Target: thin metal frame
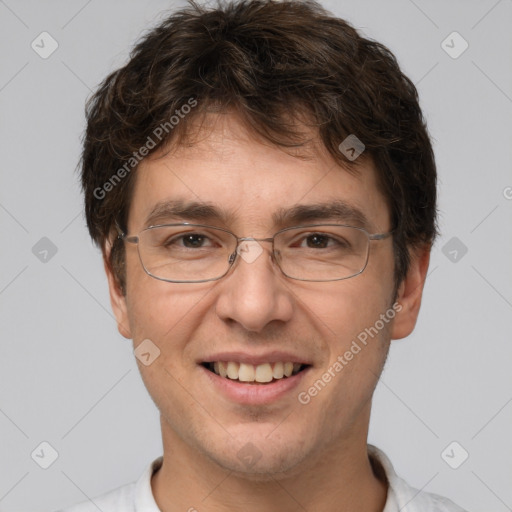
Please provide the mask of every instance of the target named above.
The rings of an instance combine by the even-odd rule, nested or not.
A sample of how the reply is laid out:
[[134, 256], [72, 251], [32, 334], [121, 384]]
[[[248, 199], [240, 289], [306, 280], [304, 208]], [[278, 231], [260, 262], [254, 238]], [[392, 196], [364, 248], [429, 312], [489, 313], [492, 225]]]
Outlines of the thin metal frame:
[[[244, 241], [271, 242], [272, 246], [271, 258], [284, 276], [290, 279], [309, 282], [326, 282], [339, 281], [351, 278], [361, 274], [367, 266], [369, 260], [370, 246], [370, 241], [374, 240], [378, 241], [388, 238], [393, 234], [393, 230], [387, 232], [370, 234], [366, 229], [360, 227], [342, 224], [327, 223], [293, 226], [282, 229], [278, 231], [271, 237], [263, 238], [243, 237], [239, 237], [234, 233], [226, 229], [215, 226], [184, 222], [180, 223], [160, 224], [150, 226], [144, 229], [137, 235], [127, 235], [116, 225], [118, 232], [118, 238], [126, 242], [136, 245], [139, 259], [144, 270], [148, 275], [158, 280], [175, 283], [201, 283], [205, 282], [216, 281], [227, 275], [236, 262], [240, 243]], [[225, 273], [218, 277], [201, 280], [188, 280], [184, 281], [174, 280], [159, 277], [151, 273], [145, 266], [140, 253], [139, 244], [141, 234], [146, 231], [157, 228], [164, 227], [173, 227], [176, 226], [185, 226], [205, 228], [217, 230], [225, 232], [233, 236], [237, 242], [233, 253], [229, 255], [228, 263], [228, 267]], [[347, 277], [332, 279], [303, 279], [290, 276], [284, 272], [278, 260], [278, 256], [275, 251], [274, 240], [276, 236], [286, 231], [295, 229], [321, 227], [319, 226], [342, 227], [356, 229], [362, 232], [367, 236], [368, 240], [365, 263], [362, 269], [358, 272]]]

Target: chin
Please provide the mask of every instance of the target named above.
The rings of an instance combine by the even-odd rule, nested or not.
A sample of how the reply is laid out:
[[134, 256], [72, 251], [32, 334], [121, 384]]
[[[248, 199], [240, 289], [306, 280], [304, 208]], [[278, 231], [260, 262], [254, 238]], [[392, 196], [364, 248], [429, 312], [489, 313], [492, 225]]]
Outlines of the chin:
[[262, 455], [260, 459], [252, 465], [246, 464], [240, 461], [237, 456], [228, 458], [224, 456], [221, 460], [215, 460], [224, 469], [230, 471], [235, 476], [241, 479], [252, 481], [261, 482], [274, 481], [288, 478], [299, 472], [299, 467], [303, 468], [301, 464], [304, 458], [300, 456], [287, 454], [281, 457], [268, 453]]
[[304, 461], [312, 447], [306, 447], [303, 438], [298, 437], [294, 439], [289, 438], [285, 442], [282, 435], [279, 439], [270, 440], [268, 435], [252, 435], [242, 437], [238, 436], [227, 446], [220, 450], [210, 446], [207, 453], [210, 459], [222, 468], [231, 472], [242, 479], [254, 481], [269, 481], [287, 478], [303, 470]]

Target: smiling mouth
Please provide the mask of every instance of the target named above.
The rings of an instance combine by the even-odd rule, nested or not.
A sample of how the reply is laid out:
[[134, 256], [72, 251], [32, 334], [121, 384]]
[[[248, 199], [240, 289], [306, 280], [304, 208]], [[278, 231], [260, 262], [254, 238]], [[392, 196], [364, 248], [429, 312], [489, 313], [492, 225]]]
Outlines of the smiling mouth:
[[221, 377], [224, 378], [248, 384], [269, 384], [276, 381], [286, 379], [299, 373], [311, 365], [289, 362], [284, 362], [266, 363], [255, 365], [230, 361], [228, 362], [220, 361], [210, 362], [201, 363], [203, 367]]

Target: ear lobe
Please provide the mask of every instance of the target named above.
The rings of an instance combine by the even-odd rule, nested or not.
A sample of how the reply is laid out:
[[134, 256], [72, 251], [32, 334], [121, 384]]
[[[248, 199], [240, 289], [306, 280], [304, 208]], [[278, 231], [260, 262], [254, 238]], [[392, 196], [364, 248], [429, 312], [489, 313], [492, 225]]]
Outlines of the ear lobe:
[[124, 337], [128, 339], [132, 338], [129, 325], [126, 298], [122, 291], [119, 283], [110, 264], [110, 259], [111, 243], [107, 241], [103, 251], [103, 259], [105, 272], [107, 276], [111, 306], [115, 316], [119, 333]]
[[397, 312], [394, 321], [391, 334], [391, 339], [399, 339], [404, 338], [410, 334], [415, 327], [421, 304], [422, 295], [430, 258], [430, 246], [422, 246], [411, 251], [411, 257], [410, 266], [406, 276], [399, 287], [396, 302], [402, 307]]

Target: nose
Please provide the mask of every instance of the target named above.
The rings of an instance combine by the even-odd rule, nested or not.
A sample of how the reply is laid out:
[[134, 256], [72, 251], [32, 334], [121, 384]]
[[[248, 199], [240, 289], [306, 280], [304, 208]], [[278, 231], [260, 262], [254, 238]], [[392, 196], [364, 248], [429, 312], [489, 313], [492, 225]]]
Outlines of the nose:
[[248, 331], [260, 332], [270, 323], [274, 321], [287, 322], [292, 318], [294, 306], [293, 295], [279, 268], [272, 260], [271, 246], [253, 241], [248, 241], [239, 245], [234, 265], [220, 283], [216, 306], [217, 316], [227, 322], [236, 322]]

